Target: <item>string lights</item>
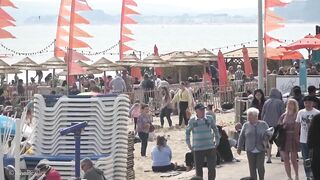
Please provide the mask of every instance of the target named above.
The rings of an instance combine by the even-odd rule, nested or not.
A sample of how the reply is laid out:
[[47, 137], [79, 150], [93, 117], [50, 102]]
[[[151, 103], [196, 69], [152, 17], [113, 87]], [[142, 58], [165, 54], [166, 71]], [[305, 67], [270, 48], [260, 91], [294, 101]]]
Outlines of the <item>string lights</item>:
[[[56, 41], [57, 40], [54, 40], [48, 45], [41, 49], [41, 50], [33, 52], [20, 52], [16, 50], [12, 49], [5, 45], [1, 43], [0, 44], [1, 47], [11, 53], [7, 53], [4, 55], [12, 56], [16, 55], [21, 56], [32, 56], [54, 52], [55, 51], [49, 49], [54, 46]], [[77, 50], [73, 50], [81, 54], [87, 56], [108, 55], [119, 55], [119, 51], [118, 53], [110, 53], [110, 51], [115, 49], [120, 46], [119, 45], [120, 42], [117, 42], [117, 43], [106, 49], [101, 51], [93, 51]], [[236, 48], [240, 48], [244, 46], [248, 46], [258, 42], [256, 41], [258, 40], [255, 40], [251, 41], [225, 46], [209, 49], [212, 51], [224, 50]], [[134, 50], [132, 51], [138, 54], [148, 56], [154, 54], [146, 51], [142, 51]], [[289, 43], [290, 42], [294, 42], [294, 40], [279, 39], [283, 42]], [[67, 47], [64, 48], [67, 49]]]

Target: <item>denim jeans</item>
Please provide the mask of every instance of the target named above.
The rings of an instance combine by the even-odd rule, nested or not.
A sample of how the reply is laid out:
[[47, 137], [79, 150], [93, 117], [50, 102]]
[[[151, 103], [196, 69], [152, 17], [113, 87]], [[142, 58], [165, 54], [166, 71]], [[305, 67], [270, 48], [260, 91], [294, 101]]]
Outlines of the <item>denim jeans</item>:
[[165, 125], [164, 124], [164, 117], [166, 117], [168, 121], [168, 123], [170, 127], [172, 126], [172, 122], [171, 117], [172, 109], [170, 109], [166, 107], [165, 106], [162, 110], [161, 108], [160, 117], [161, 126]]
[[[304, 161], [307, 159], [309, 159], [309, 149], [307, 143], [300, 143], [302, 155]], [[310, 179], [311, 177], [312, 172], [311, 174], [311, 169], [310, 167], [306, 167], [304, 162], [304, 167], [305, 173], [307, 178]]]
[[146, 156], [146, 151], [148, 143], [149, 133], [139, 132], [138, 131], [138, 135], [141, 140], [141, 156]]

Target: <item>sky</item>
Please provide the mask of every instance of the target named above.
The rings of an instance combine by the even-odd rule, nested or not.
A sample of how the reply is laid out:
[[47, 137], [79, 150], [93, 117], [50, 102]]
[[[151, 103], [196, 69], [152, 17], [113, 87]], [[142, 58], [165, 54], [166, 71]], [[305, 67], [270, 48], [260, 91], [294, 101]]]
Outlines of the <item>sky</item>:
[[[220, 12], [224, 10], [256, 9], [258, 0], [136, 0], [139, 6], [138, 9], [142, 14], [151, 15], [166, 15], [170, 14], [175, 15], [177, 14], [210, 13]], [[86, 0], [94, 9], [101, 9], [110, 14], [119, 14], [119, 10], [121, 9], [121, 4], [122, 0]], [[30, 3], [40, 4], [51, 5], [51, 9], [55, 9], [59, 6], [60, 0], [20, 0], [15, 3], [23, 3], [27, 2], [31, 5]]]

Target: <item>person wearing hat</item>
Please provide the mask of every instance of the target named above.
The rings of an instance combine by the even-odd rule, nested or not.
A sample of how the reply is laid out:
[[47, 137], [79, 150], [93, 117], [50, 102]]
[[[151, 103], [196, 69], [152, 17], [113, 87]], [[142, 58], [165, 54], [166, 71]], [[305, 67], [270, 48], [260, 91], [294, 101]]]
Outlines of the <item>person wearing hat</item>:
[[[300, 143], [303, 159], [305, 162], [308, 158], [309, 160], [309, 149], [307, 144], [308, 138], [309, 126], [310, 128], [311, 121], [315, 115], [319, 114], [320, 112], [320, 111], [314, 108], [314, 97], [310, 96], [305, 96], [304, 99], [303, 98], [305, 108], [299, 111], [297, 115], [296, 122], [298, 122], [299, 123], [301, 128], [300, 131]], [[309, 166], [308, 168], [304, 162], [304, 167], [307, 179], [311, 179], [311, 170]]]
[[[219, 144], [220, 140], [220, 135], [217, 127], [215, 123], [215, 119], [209, 115], [205, 116], [205, 111], [206, 107], [202, 104], [197, 104], [194, 108], [196, 112], [196, 116], [192, 117], [189, 121], [188, 125], [186, 129], [186, 142], [189, 148], [194, 154], [194, 159], [196, 170], [196, 176], [203, 177], [203, 166], [205, 158], [207, 159], [208, 175], [208, 180], [214, 180], [216, 177], [216, 172], [215, 168], [216, 164], [216, 148]], [[191, 131], [193, 139], [191, 146], [190, 137]]]

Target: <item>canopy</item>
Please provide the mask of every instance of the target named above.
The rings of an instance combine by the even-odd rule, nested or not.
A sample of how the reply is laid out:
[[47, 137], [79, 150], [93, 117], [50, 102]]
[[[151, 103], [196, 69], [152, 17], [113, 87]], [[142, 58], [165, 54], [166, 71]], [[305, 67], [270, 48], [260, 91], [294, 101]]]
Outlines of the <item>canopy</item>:
[[122, 60], [118, 61], [116, 61], [116, 64], [123, 66], [132, 66], [136, 64], [136, 63], [140, 63], [137, 61], [140, 61], [135, 54], [129, 54], [131, 55], [126, 55]]
[[18, 74], [22, 73], [22, 72], [15, 68], [11, 67], [10, 67], [6, 69], [0, 69], [0, 74]]

